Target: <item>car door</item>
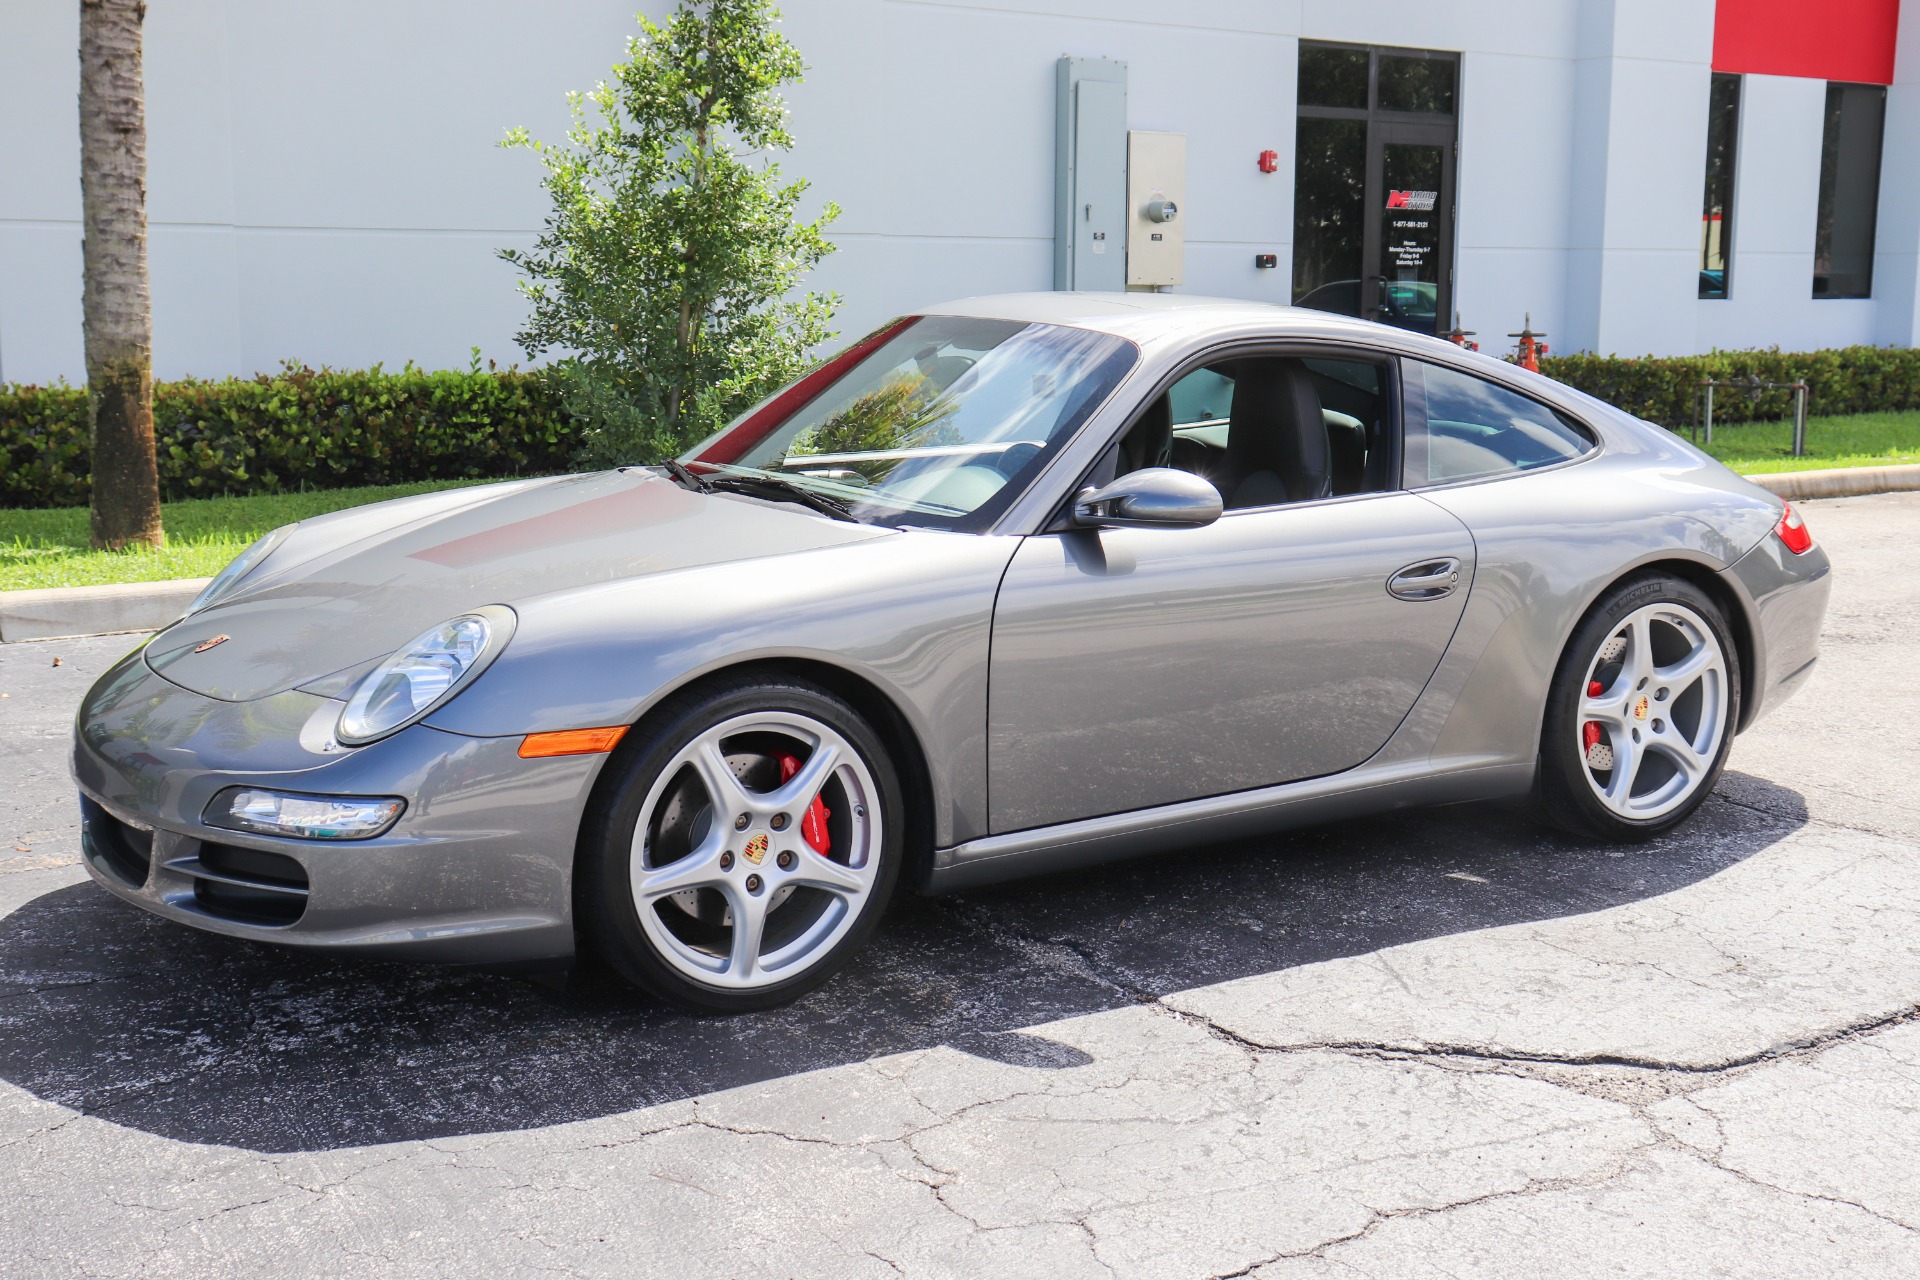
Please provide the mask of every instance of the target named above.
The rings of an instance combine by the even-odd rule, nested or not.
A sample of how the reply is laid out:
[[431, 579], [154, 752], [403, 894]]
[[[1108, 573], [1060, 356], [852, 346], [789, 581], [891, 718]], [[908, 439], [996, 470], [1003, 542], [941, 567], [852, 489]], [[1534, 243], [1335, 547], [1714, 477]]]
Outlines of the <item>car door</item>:
[[988, 716], [990, 819], [1000, 833], [1336, 773], [1361, 763], [1387, 742], [1437, 667], [1459, 618], [1473, 566], [1473, 542], [1464, 525], [1432, 502], [1398, 489], [1226, 512], [1216, 523], [1200, 528], [1067, 530], [1030, 535], [1017, 550], [1002, 581], [993, 622]]

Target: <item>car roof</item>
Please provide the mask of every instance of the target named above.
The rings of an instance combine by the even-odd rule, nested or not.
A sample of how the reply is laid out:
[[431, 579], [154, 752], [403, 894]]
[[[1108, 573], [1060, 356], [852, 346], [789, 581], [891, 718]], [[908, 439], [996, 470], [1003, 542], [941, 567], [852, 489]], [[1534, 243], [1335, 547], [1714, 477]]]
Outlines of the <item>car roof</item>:
[[1312, 309], [1237, 299], [1146, 292], [1108, 293], [1057, 291], [988, 295], [966, 298], [916, 310], [913, 314], [962, 316], [1065, 325], [1113, 334], [1150, 348], [1166, 343], [1189, 346], [1195, 342], [1275, 337], [1329, 339], [1455, 367], [1545, 400], [1588, 423], [1600, 416], [1631, 424], [1632, 416], [1584, 393], [1486, 353], [1465, 349], [1444, 339], [1385, 324]]
[[1140, 343], [1171, 334], [1193, 336], [1197, 331], [1216, 330], [1223, 333], [1256, 327], [1284, 335], [1358, 338], [1377, 342], [1386, 336], [1384, 326], [1327, 312], [1247, 300], [1149, 292], [1107, 293], [1059, 291], [999, 294], [965, 298], [918, 309], [918, 314], [978, 317], [1064, 325], [1114, 334]]

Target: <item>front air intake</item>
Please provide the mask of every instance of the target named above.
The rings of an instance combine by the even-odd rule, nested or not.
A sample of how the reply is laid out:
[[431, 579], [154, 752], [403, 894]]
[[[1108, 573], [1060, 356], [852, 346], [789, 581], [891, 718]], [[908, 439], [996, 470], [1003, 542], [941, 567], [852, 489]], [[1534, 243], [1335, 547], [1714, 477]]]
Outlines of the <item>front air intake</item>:
[[89, 863], [122, 884], [138, 889], [144, 887], [149, 876], [153, 837], [151, 832], [136, 828], [118, 819], [89, 798], [82, 796], [82, 851]]
[[306, 908], [310, 886], [306, 870], [297, 860], [282, 854], [211, 842], [201, 842], [197, 856], [170, 860], [167, 869], [193, 877], [195, 906], [209, 915], [246, 924], [285, 926], [298, 922]]

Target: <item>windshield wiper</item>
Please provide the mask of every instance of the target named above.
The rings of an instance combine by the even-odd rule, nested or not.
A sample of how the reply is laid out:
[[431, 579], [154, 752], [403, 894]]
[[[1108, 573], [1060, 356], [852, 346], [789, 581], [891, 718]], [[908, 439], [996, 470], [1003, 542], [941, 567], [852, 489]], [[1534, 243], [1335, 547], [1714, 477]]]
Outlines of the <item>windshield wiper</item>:
[[706, 492], [727, 491], [773, 500], [795, 502], [837, 520], [855, 523], [864, 523], [853, 515], [849, 507], [833, 498], [782, 477], [733, 474], [698, 477], [688, 476]]
[[673, 458], [667, 458], [662, 465], [669, 478], [682, 487], [695, 492], [706, 493], [711, 491], [711, 486], [708, 481], [694, 473], [682, 463]]

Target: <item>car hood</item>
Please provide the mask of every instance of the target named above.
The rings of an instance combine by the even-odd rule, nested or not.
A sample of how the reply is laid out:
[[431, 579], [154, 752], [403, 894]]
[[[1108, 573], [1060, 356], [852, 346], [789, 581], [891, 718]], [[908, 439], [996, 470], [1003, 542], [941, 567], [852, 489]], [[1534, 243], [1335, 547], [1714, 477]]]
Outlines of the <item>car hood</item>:
[[338, 695], [370, 665], [437, 623], [484, 604], [512, 605], [556, 591], [743, 559], [784, 554], [890, 535], [889, 530], [831, 520], [800, 507], [688, 491], [651, 472], [632, 469], [505, 486], [449, 508], [394, 502], [391, 521], [356, 520], [345, 539], [321, 539], [321, 550], [303, 549], [302, 526], [226, 602], [188, 617], [154, 638], [145, 651], [148, 666], [175, 684], [224, 700], [250, 700], [297, 687]]

